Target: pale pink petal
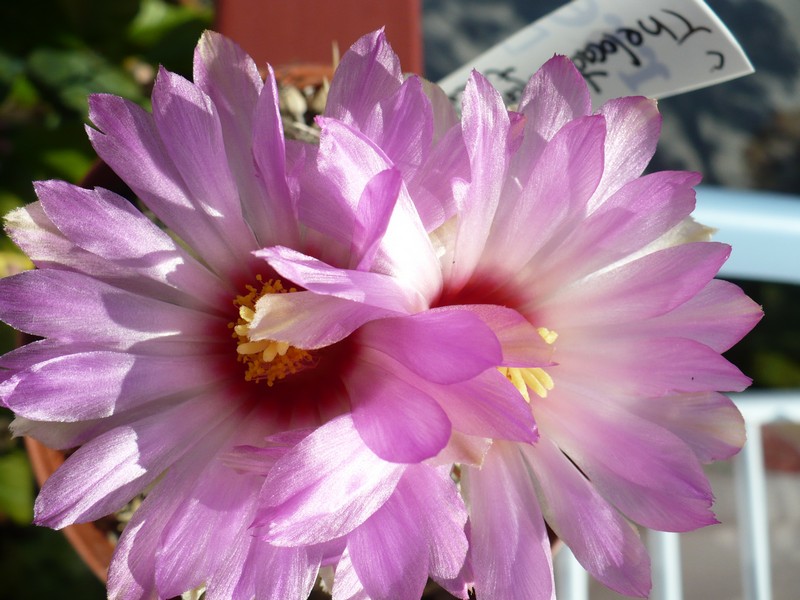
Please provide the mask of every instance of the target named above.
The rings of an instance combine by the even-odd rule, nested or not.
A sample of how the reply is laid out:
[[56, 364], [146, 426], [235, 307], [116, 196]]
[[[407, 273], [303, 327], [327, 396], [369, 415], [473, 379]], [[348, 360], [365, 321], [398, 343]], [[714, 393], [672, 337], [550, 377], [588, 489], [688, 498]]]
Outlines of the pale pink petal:
[[495, 441], [481, 468], [462, 468], [462, 487], [470, 509], [470, 557], [477, 596], [481, 598], [511, 600], [524, 600], [555, 599], [549, 539], [530, 477], [521, 455], [515, 444]]
[[370, 118], [374, 107], [384, 98], [396, 92], [402, 86], [402, 74], [398, 57], [387, 42], [385, 32], [381, 29], [361, 37], [343, 56], [332, 81], [327, 100], [325, 115], [362, 128]]
[[732, 401], [721, 394], [713, 392], [673, 395], [662, 398], [648, 398], [633, 400], [623, 400], [623, 404], [632, 412], [671, 431], [689, 446], [702, 463], [728, 459], [739, 451], [745, 443], [745, 431], [743, 417]]
[[208, 214], [219, 230], [225, 233], [227, 243], [241, 255], [258, 246], [252, 232], [244, 220], [238, 191], [228, 163], [217, 110], [210, 98], [196, 86], [185, 79], [162, 68], [155, 82], [152, 95], [153, 115], [158, 132], [167, 153], [179, 171], [194, 205]]
[[[527, 163], [538, 155], [545, 142], [549, 141], [564, 126], [571, 121], [591, 114], [591, 98], [585, 81], [569, 59], [563, 56], [554, 56], [543, 65], [531, 78], [523, 90], [518, 109], [526, 118], [523, 146], [518, 153], [518, 157], [525, 157]], [[515, 166], [523, 175], [529, 166], [515, 162]]]
[[602, 150], [606, 131], [603, 117], [593, 116], [575, 120], [563, 127], [543, 148], [537, 161], [527, 167], [532, 171], [526, 182], [522, 184], [511, 181], [503, 192], [503, 200], [498, 206], [487, 245], [488, 256], [484, 260], [507, 276], [514, 276], [540, 249], [546, 257], [549, 249], [571, 233], [586, 213], [586, 202], [596, 188], [604, 170]]
[[[726, 351], [752, 329], [763, 316], [762, 308], [752, 300], [737, 286], [723, 280], [712, 280], [695, 296], [671, 312], [636, 326], [650, 335], [664, 335], [679, 336], [694, 339], [720, 352]], [[631, 327], [626, 328], [626, 333], [630, 333]]]
[[256, 315], [250, 325], [249, 336], [251, 340], [268, 340], [285, 341], [299, 348], [314, 349], [330, 345], [345, 338], [365, 323], [373, 319], [397, 315], [395, 312], [338, 297], [318, 294], [308, 291], [302, 291], [290, 294], [272, 294], [263, 296], [256, 304]]
[[500, 95], [482, 75], [473, 71], [463, 96], [462, 117], [463, 136], [471, 168], [471, 184], [462, 192], [463, 196], [456, 196], [459, 205], [458, 232], [455, 242], [453, 262], [446, 263], [443, 267], [451, 287], [458, 290], [465, 284], [479, 263], [499, 201], [510, 156], [508, 145], [509, 117]]
[[285, 247], [274, 247], [256, 251], [255, 255], [266, 260], [282, 276], [312, 292], [358, 302], [381, 309], [401, 313], [410, 313], [425, 309], [425, 301], [415, 289], [403, 286], [403, 282], [391, 276], [378, 273], [335, 268], [316, 259]]
[[157, 588], [162, 597], [169, 598], [176, 596], [203, 583], [222, 566], [226, 550], [234, 543], [241, 532], [248, 530], [254, 514], [257, 495], [262, 482], [261, 478], [238, 475], [221, 462], [218, 456], [211, 459], [207, 467], [191, 486], [186, 486], [183, 491], [184, 499], [178, 506], [173, 517], [164, 527], [161, 534], [155, 575]]
[[[277, 105], [277, 94], [271, 69], [264, 86], [255, 63], [236, 43], [217, 33], [206, 30], [201, 38], [195, 51], [194, 82], [213, 102], [219, 117], [228, 163], [237, 186], [244, 216], [262, 246], [279, 243], [291, 245], [296, 238], [297, 226], [287, 207], [291, 206], [285, 179], [284, 143]], [[270, 170], [266, 173], [262, 170], [260, 180], [254, 159], [259, 160], [265, 153], [270, 156]], [[275, 180], [268, 178], [274, 171], [277, 176]]]
[[534, 474], [537, 494], [545, 519], [561, 541], [565, 542], [581, 563], [593, 576], [612, 589], [624, 595], [646, 597], [651, 590], [650, 563], [646, 549], [634, 527], [613, 507], [599, 495], [592, 485], [550, 440], [544, 439], [531, 446], [519, 445], [521, 450]]
[[332, 593], [333, 600], [372, 600], [366, 592], [360, 579], [354, 568], [350, 555], [349, 550], [345, 549], [336, 567], [334, 583]]
[[401, 190], [402, 182], [400, 172], [394, 169], [388, 169], [378, 173], [368, 183], [363, 192], [356, 208], [353, 233], [351, 241], [351, 265], [358, 270], [370, 270], [388, 226], [399, 195]]
[[616, 262], [641, 249], [677, 225], [688, 216], [695, 206], [695, 194], [692, 187], [699, 182], [699, 176], [693, 173], [675, 172], [660, 172], [638, 178], [625, 185], [594, 212], [576, 225], [568, 235], [564, 236], [561, 244], [551, 252], [536, 258], [536, 280], [538, 285], [550, 289], [555, 289]]
[[629, 518], [649, 528], [670, 531], [687, 531], [717, 522], [710, 508], [713, 498], [708, 481], [693, 451], [672, 433], [659, 426], [629, 414], [601, 398], [588, 398], [575, 393], [563, 397], [563, 384], [537, 403], [535, 414], [540, 427], [581, 470], [603, 496]]
[[605, 117], [607, 125], [607, 132], [605, 152], [605, 168], [603, 177], [589, 204], [592, 207], [597, 206], [626, 183], [641, 175], [654, 154], [661, 129], [661, 119], [655, 100], [642, 97], [626, 97], [609, 100], [597, 111]]
[[258, 100], [254, 121], [252, 150], [258, 177], [265, 191], [265, 199], [257, 204], [251, 201], [245, 204], [246, 211], [252, 215], [258, 225], [256, 232], [261, 246], [277, 244], [295, 245], [299, 243], [297, 216], [297, 208], [287, 181], [287, 162], [283, 128], [279, 108], [278, 88], [272, 68], [268, 66], [266, 80]]
[[539, 316], [545, 324], [565, 323], [572, 327], [629, 322], [664, 314], [682, 304], [698, 293], [715, 275], [730, 253], [730, 246], [718, 243], [692, 243], [673, 247], [653, 253], [618, 267], [584, 279], [560, 289], [525, 309]]
[[383, 461], [365, 446], [350, 416], [341, 416], [327, 423], [307, 437], [278, 461], [266, 480], [263, 488], [257, 525], [263, 527], [267, 541], [279, 546], [290, 546], [319, 543], [343, 536], [362, 523], [384, 503], [394, 490], [405, 466]]

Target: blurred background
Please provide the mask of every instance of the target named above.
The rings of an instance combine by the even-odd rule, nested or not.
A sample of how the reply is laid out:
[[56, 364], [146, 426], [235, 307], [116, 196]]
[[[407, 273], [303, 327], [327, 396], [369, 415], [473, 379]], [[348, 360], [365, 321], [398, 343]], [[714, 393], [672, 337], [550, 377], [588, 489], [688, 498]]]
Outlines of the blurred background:
[[[30, 181], [56, 178], [78, 183], [96, 160], [85, 134], [87, 94], [98, 92], [118, 94], [146, 106], [158, 64], [190, 78], [193, 47], [202, 31], [214, 25], [214, 4], [209, 0], [38, 0], [0, 3], [0, 215], [35, 199]], [[687, 169], [703, 172], [705, 183], [735, 188], [751, 188], [800, 196], [800, 4], [795, 0], [707, 0], [710, 5], [737, 37], [758, 71], [749, 77], [660, 101], [665, 123], [661, 142], [650, 170]], [[11, 414], [0, 412], [0, 599], [105, 598], [104, 588], [82, 564], [60, 533], [30, 526], [35, 486], [21, 443], [4, 434]], [[565, 3], [555, 0], [421, 0], [424, 74], [434, 82], [517, 30]], [[766, 318], [730, 356], [761, 387], [800, 387], [800, 290], [797, 286], [742, 282], [749, 295], [765, 306]], [[789, 426], [765, 433], [773, 508], [770, 518], [800, 523], [800, 477], [800, 436]], [[776, 573], [776, 598], [795, 598], [800, 585], [800, 551], [795, 530], [773, 556], [789, 566]], [[30, 266], [4, 235], [0, 239], [0, 274], [10, 274]], [[723, 500], [729, 480], [724, 464], [711, 474], [719, 497]], [[731, 566], [723, 555], [694, 570], [719, 569], [720, 579]], [[711, 596], [687, 586], [687, 598], [737, 598], [735, 589]], [[13, 332], [4, 326], [0, 333], [0, 353], [9, 350], [16, 342]], [[685, 544], [707, 544], [687, 536]], [[793, 589], [793, 596], [780, 596], [783, 589]], [[263, 23], [264, 35], [269, 35], [270, 23]]]

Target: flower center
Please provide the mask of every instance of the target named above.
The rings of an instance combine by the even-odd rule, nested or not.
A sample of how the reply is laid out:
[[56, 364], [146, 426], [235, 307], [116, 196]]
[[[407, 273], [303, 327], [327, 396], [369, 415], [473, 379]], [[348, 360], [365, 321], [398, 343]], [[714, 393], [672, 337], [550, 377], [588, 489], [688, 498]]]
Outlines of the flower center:
[[[549, 391], [554, 388], [554, 382], [551, 376], [543, 368], [528, 368], [498, 367], [499, 371], [508, 378], [529, 404], [531, 402], [529, 390], [532, 391], [541, 398], [546, 398]], [[553, 344], [556, 340], [559, 334], [541, 326], [537, 331], [546, 343]]]
[[246, 286], [247, 293], [236, 297], [233, 303], [238, 308], [239, 317], [236, 323], [228, 323], [233, 332], [232, 337], [237, 339], [237, 360], [245, 365], [245, 381], [266, 382], [268, 387], [290, 375], [314, 366], [315, 362], [313, 355], [308, 351], [291, 346], [289, 343], [270, 340], [251, 340], [249, 336], [250, 324], [255, 316], [255, 304], [263, 295], [270, 294], [296, 292], [295, 288], [285, 289], [280, 280], [264, 280], [259, 274], [256, 278], [262, 289], [250, 285]]

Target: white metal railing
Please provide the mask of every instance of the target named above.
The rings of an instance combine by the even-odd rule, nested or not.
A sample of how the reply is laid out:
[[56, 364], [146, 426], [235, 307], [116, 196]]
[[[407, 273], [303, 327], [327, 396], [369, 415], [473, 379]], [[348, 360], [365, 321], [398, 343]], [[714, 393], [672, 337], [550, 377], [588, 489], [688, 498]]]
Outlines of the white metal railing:
[[[695, 220], [719, 230], [715, 238], [733, 245], [732, 255], [720, 272], [721, 277], [726, 278], [776, 282], [800, 285], [800, 198], [791, 198], [775, 194], [699, 186]], [[748, 442], [734, 460], [735, 493], [739, 530], [743, 599], [748, 600], [772, 600], [766, 483], [761, 428], [764, 424], [782, 421], [800, 423], [800, 390], [747, 391], [731, 396], [745, 418]], [[680, 537], [674, 533], [650, 531], [647, 537], [653, 568], [653, 585], [652, 600], [683, 600]], [[559, 600], [589, 600], [589, 576], [565, 546], [555, 558], [556, 587]]]

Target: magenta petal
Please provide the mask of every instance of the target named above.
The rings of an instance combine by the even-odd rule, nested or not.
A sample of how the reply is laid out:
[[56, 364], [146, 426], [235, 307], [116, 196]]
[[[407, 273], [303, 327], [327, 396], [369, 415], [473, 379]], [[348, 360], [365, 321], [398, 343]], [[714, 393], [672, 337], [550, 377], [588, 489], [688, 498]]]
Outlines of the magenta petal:
[[438, 386], [434, 395], [452, 423], [453, 430], [469, 435], [504, 440], [508, 440], [532, 443], [538, 439], [537, 428], [529, 405], [509, 380], [497, 370], [491, 369], [468, 381], [446, 386]]
[[516, 310], [502, 306], [477, 304], [458, 306], [459, 309], [469, 311], [475, 314], [491, 328], [502, 348], [502, 362], [495, 366], [528, 367], [547, 366], [552, 364], [553, 347], [545, 342], [534, 326]]
[[377, 320], [365, 325], [359, 333], [359, 338], [364, 345], [374, 348], [392, 357], [423, 378], [436, 383], [449, 384], [469, 379], [488, 369], [501, 365], [503, 360], [502, 348], [492, 330], [477, 316], [471, 312], [457, 308], [444, 307], [402, 317]]
[[208, 368], [208, 364], [191, 357], [138, 356], [126, 353], [98, 351], [72, 354], [44, 361], [18, 373], [14, 377], [0, 385], [0, 397], [16, 414], [33, 420], [69, 422], [104, 417], [154, 400], [187, 395], [222, 379], [224, 375]]
[[392, 369], [363, 362], [345, 376], [344, 381], [353, 405], [353, 422], [366, 445], [382, 459], [395, 463], [415, 463], [434, 456], [447, 444], [451, 431], [451, 424], [446, 414], [434, 399], [418, 387], [396, 377]]
[[287, 548], [271, 546], [263, 542], [255, 542], [253, 546], [252, 555], [248, 566], [256, 571], [255, 576], [255, 590], [256, 598], [268, 600], [281, 600], [293, 598], [302, 599], [308, 597], [316, 582], [320, 564], [320, 555], [312, 549], [303, 547]]
[[462, 484], [470, 511], [470, 556], [475, 583], [476, 595], [481, 598], [494, 598], [508, 600], [550, 600], [555, 597], [549, 539], [529, 474], [516, 445], [502, 442], [494, 442], [481, 468], [467, 468], [462, 470]]
[[535, 476], [537, 493], [546, 521], [562, 541], [566, 543], [581, 563], [593, 576], [612, 589], [624, 595], [646, 597], [651, 590], [650, 563], [646, 549], [637, 532], [620, 513], [598, 494], [592, 485], [550, 440], [542, 439], [537, 445], [519, 447]]
[[422, 595], [428, 575], [428, 557], [425, 551], [426, 541], [417, 519], [424, 516], [418, 513], [418, 507], [406, 505], [399, 484], [398, 489], [388, 501], [363, 524], [354, 530], [348, 537], [348, 548], [354, 569], [369, 598], [373, 600], [418, 600]]
[[364, 443], [357, 431], [350, 416], [345, 415], [334, 419], [313, 432], [278, 461], [266, 480], [262, 491], [261, 508], [256, 524], [263, 527], [267, 540], [275, 545], [292, 546], [325, 542], [345, 535], [362, 523], [384, 503], [394, 490], [405, 466], [384, 461], [375, 455]]
[[351, 260], [358, 270], [369, 270], [372, 265], [382, 239], [385, 234], [402, 185], [402, 178], [398, 170], [388, 169], [378, 173], [369, 181], [362, 194], [356, 209], [354, 228], [351, 244]]

